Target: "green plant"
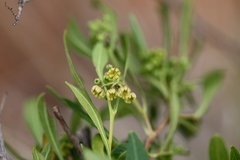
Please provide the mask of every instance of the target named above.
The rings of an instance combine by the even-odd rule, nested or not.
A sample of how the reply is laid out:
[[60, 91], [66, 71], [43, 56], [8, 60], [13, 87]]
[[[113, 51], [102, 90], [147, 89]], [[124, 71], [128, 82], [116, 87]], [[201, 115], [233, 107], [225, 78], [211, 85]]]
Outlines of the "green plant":
[[[75, 21], [71, 19], [63, 37], [66, 55], [75, 85], [68, 82], [66, 83], [75, 95], [76, 100], [70, 100], [59, 95], [54, 89], [49, 86], [47, 88], [58, 100], [73, 111], [71, 124], [67, 125], [62, 116], [58, 108], [54, 106], [54, 114], [61, 124], [66, 133], [58, 139], [55, 120], [48, 115], [43, 93], [37, 98], [29, 100], [25, 106], [25, 120], [37, 143], [32, 152], [34, 160], [49, 160], [58, 159], [62, 160], [67, 158], [92, 160], [93, 159], [107, 160], [114, 159], [119, 160], [123, 159], [130, 160], [147, 160], [151, 158], [155, 158], [161, 160], [168, 160], [173, 159], [174, 155], [180, 154], [184, 155], [190, 153], [181, 146], [175, 143], [174, 138], [175, 133], [179, 131], [186, 137], [194, 135], [198, 129], [199, 122], [206, 112], [213, 97], [221, 85], [223, 78], [223, 73], [219, 70], [212, 71], [201, 77], [199, 81], [190, 81], [185, 78], [192, 65], [192, 61], [191, 57], [195, 54], [195, 50], [189, 49], [191, 35], [192, 15], [192, 5], [190, 0], [184, 0], [180, 20], [180, 26], [178, 54], [172, 54], [172, 37], [170, 28], [169, 13], [168, 5], [161, 4], [161, 15], [163, 20], [164, 46], [161, 48], [148, 49], [147, 45], [143, 34], [135, 16], [131, 15], [129, 19], [132, 30], [128, 33], [118, 33], [116, 15], [110, 8], [98, 1], [94, 4], [103, 11], [103, 18], [89, 22], [89, 26], [90, 34], [89, 39], [85, 38], [79, 29]], [[96, 70], [97, 76], [91, 91], [95, 97], [106, 100], [107, 104], [100, 112], [92, 101], [79, 76], [75, 68], [69, 53], [69, 46], [79, 54], [91, 60]], [[133, 115], [138, 121], [143, 128], [147, 138], [145, 142], [139, 139], [137, 133], [130, 131], [126, 142], [120, 142], [113, 134], [115, 121], [129, 115]], [[78, 140], [75, 135], [78, 127], [84, 124], [83, 119], [90, 128], [95, 127], [99, 132], [91, 138], [88, 134]], [[201, 87], [202, 95], [198, 109], [192, 108], [193, 112], [190, 114], [186, 114], [181, 111], [188, 105], [196, 105], [194, 98], [193, 93], [199, 85]], [[161, 110], [166, 110], [161, 124], [157, 123], [158, 117], [157, 113]], [[109, 119], [109, 129], [106, 129], [102, 122]], [[232, 148], [232, 156], [238, 156], [237, 151]], [[168, 129], [166, 135], [162, 132], [168, 125]], [[213, 153], [212, 149], [215, 143], [211, 143], [210, 152]], [[87, 143], [83, 142], [85, 138], [90, 140]], [[16, 153], [15, 154], [20, 159], [24, 159]]]

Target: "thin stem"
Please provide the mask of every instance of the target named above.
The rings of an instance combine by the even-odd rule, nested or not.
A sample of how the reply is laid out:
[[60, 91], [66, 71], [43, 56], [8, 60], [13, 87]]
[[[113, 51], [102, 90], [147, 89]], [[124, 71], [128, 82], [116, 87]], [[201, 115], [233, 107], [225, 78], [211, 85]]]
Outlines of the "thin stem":
[[73, 143], [74, 147], [79, 154], [82, 160], [83, 158], [84, 160], [83, 152], [75, 135], [73, 135], [69, 128], [60, 112], [60, 109], [56, 106], [54, 106], [53, 109], [55, 117], [58, 119], [62, 127], [67, 134], [72, 143]]
[[113, 110], [112, 106], [111, 101], [108, 101], [109, 113], [110, 118], [109, 131], [108, 143], [109, 143], [110, 152], [111, 154], [112, 142], [113, 137], [114, 125], [114, 120], [116, 112], [116, 110]]
[[169, 121], [169, 117], [168, 115], [165, 119], [158, 127], [152, 134], [152, 135], [147, 138], [145, 145], [146, 150], [148, 150], [150, 147], [152, 142], [161, 131], [165, 128]]

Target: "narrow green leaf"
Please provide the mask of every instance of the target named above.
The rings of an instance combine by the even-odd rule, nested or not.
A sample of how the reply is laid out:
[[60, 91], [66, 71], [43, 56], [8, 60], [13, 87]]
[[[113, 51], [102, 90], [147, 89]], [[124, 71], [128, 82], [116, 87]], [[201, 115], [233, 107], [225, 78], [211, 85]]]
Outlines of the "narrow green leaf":
[[108, 57], [107, 52], [103, 44], [102, 43], [98, 43], [94, 46], [92, 56], [92, 60], [99, 78], [102, 80], [103, 80], [103, 70], [108, 61]]
[[34, 147], [32, 150], [33, 160], [46, 160], [42, 154], [38, 152], [36, 148]]
[[92, 150], [96, 153], [98, 153], [104, 155], [104, 146], [103, 142], [101, 138], [101, 135], [100, 134], [96, 134], [92, 139], [92, 143], [91, 147], [92, 145]]
[[143, 34], [140, 27], [138, 22], [135, 16], [134, 15], [130, 15], [129, 20], [130, 20], [130, 24], [132, 29], [133, 34], [133, 38], [139, 50], [139, 54], [142, 55], [139, 57], [143, 57], [147, 52], [147, 45]]
[[130, 50], [129, 51], [130, 47], [129, 38], [127, 34], [123, 34], [121, 38], [122, 41], [123, 51], [125, 55], [125, 63], [124, 68], [123, 79], [124, 81], [127, 73], [127, 72], [129, 64], [129, 60], [130, 56], [129, 57], [130, 53], [129, 54]]
[[71, 117], [70, 130], [71, 130], [73, 134], [75, 134], [79, 128], [79, 127], [81, 123], [81, 118], [77, 113], [73, 111]]
[[67, 31], [67, 35], [66, 38], [68, 43], [77, 53], [82, 54], [88, 57], [89, 59], [91, 56], [91, 48], [90, 48], [88, 43], [86, 39], [81, 32], [77, 23], [74, 19], [70, 19], [68, 23]]
[[192, 24], [192, 12], [193, 14], [192, 0], [183, 0], [182, 8], [181, 19], [180, 26], [181, 24], [180, 32], [179, 49], [179, 53], [181, 57], [185, 57], [187, 55], [189, 43], [191, 30]]
[[128, 136], [128, 145], [127, 149], [126, 160], [148, 160], [150, 159], [146, 150], [145, 149], [144, 145], [141, 141], [136, 134], [137, 133], [131, 132], [130, 132]]
[[202, 91], [203, 97], [200, 105], [198, 109], [194, 114], [194, 118], [195, 116], [197, 120], [198, 119], [201, 118], [207, 111], [209, 107], [209, 105], [212, 99], [216, 93], [219, 89], [223, 81], [224, 76], [222, 71], [218, 70], [215, 70], [205, 75], [202, 80]]
[[87, 97], [89, 99], [90, 99], [88, 94], [79, 76], [78, 75], [76, 70], [74, 66], [68, 50], [67, 39], [66, 40], [67, 35], [67, 31], [65, 29], [64, 33], [63, 38], [65, 50], [66, 55], [69, 65], [71, 73], [75, 81], [75, 82], [77, 85], [83, 92], [86, 98]]
[[37, 99], [35, 98], [30, 98], [32, 99], [27, 100], [24, 105], [24, 119], [26, 124], [28, 128], [31, 132], [33, 136], [36, 140], [39, 145], [42, 146], [42, 141], [43, 131], [42, 126], [40, 121], [38, 112]]
[[172, 46], [171, 37], [171, 27], [170, 22], [169, 7], [167, 3], [161, 2], [160, 5], [160, 12], [162, 20], [163, 32], [162, 30], [163, 35], [163, 39], [164, 47], [169, 55], [170, 52], [171, 54], [171, 44]]
[[209, 156], [210, 160], [227, 160], [229, 159], [228, 154], [227, 148], [224, 141], [222, 137], [218, 135], [214, 135], [211, 139], [210, 141], [209, 150]]
[[8, 152], [12, 154], [10, 155], [13, 155], [16, 159], [21, 160], [27, 160], [27, 159], [23, 157], [9, 144], [5, 141], [4, 140], [4, 144]]
[[180, 111], [180, 106], [179, 101], [176, 90], [172, 88], [175, 88], [173, 87], [172, 87], [170, 100], [168, 101], [170, 101], [169, 116], [170, 116], [169, 119], [170, 123], [167, 136], [164, 142], [164, 143], [161, 148], [161, 151], [165, 151], [163, 150], [167, 149], [171, 142], [176, 131], [178, 124], [179, 117]]
[[108, 155], [110, 155], [110, 150], [107, 139], [106, 135], [101, 118], [96, 107], [94, 106], [92, 102], [87, 99], [82, 93], [81, 91], [74, 86], [67, 82], [66, 83], [70, 88], [71, 89], [78, 100], [80, 104], [81, 104], [88, 114], [94, 123], [98, 130], [102, 138], [104, 144], [106, 148]]
[[42, 124], [43, 129], [49, 142], [53, 148], [56, 153], [56, 154], [60, 160], [64, 160], [62, 155], [59, 143], [57, 136], [57, 128], [53, 117], [52, 119], [48, 114], [46, 105], [44, 99], [44, 94], [40, 94], [37, 101], [38, 107], [39, 117]]
[[45, 160], [50, 160], [52, 155], [52, 149], [50, 143], [47, 143], [41, 152], [42, 155], [44, 156]]
[[230, 156], [230, 160], [240, 160], [240, 155], [238, 151], [235, 147], [236, 146], [231, 146]]
[[82, 118], [90, 124], [90, 125], [95, 126], [95, 125], [92, 121], [88, 114], [82, 109], [79, 103], [71, 101], [71, 100], [61, 97], [52, 87], [48, 86], [47, 87], [47, 88], [53, 95], [54, 96], [61, 102], [65, 105], [69, 107], [70, 108]]

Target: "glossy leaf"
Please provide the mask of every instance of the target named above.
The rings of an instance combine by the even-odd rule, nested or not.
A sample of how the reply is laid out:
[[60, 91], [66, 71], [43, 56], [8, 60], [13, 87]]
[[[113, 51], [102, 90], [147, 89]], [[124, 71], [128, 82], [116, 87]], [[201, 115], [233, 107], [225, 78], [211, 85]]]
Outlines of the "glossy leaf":
[[221, 136], [217, 135], [216, 135], [212, 137], [210, 141], [209, 150], [209, 156], [210, 160], [226, 160], [230, 159], [228, 157], [228, 153], [227, 148], [224, 141]]
[[133, 34], [133, 38], [136, 44], [139, 49], [140, 55], [143, 56], [147, 53], [147, 46], [144, 36], [142, 32], [139, 24], [135, 16], [133, 15], [132, 14], [129, 18], [131, 27], [132, 29]]
[[148, 160], [150, 159], [146, 150], [145, 149], [144, 145], [141, 141], [136, 134], [137, 133], [131, 132], [130, 132], [128, 136], [128, 143], [126, 156], [126, 160]]
[[103, 80], [103, 70], [108, 61], [108, 57], [107, 52], [103, 44], [101, 43], [97, 43], [94, 47], [92, 55], [92, 60], [99, 78], [102, 80]]
[[66, 39], [67, 33], [65, 30], [63, 37], [64, 44], [65, 50], [66, 55], [70, 69], [72, 75], [75, 81], [75, 82], [80, 89], [81, 89], [85, 96], [86, 97], [89, 99], [90, 99], [88, 94], [79, 76], [78, 75], [78, 74], [74, 66], [68, 50], [67, 40]]
[[236, 146], [231, 146], [230, 155], [230, 160], [240, 160], [240, 155], [238, 151], [235, 147]]
[[78, 100], [80, 104], [81, 104], [88, 114], [97, 128], [100, 134], [107, 151], [108, 154], [110, 154], [110, 148], [109, 148], [106, 135], [101, 118], [96, 107], [93, 104], [93, 103], [86, 98], [79, 89], [72, 85], [67, 82], [66, 83], [71, 89]]
[[32, 150], [33, 160], [46, 160], [42, 154], [38, 152], [36, 148], [34, 147]]
[[41, 94], [38, 98], [37, 105], [38, 103], [38, 108], [39, 116], [43, 129], [49, 142], [53, 148], [56, 153], [56, 154], [60, 160], [64, 160], [62, 154], [59, 143], [57, 135], [57, 129], [56, 124], [53, 118], [48, 115], [47, 108], [44, 99], [44, 94]]
[[25, 104], [24, 105], [24, 119], [26, 124], [28, 128], [31, 132], [33, 136], [36, 140], [39, 145], [42, 146], [42, 141], [43, 131], [42, 126], [40, 121], [38, 111], [37, 100], [36, 98], [32, 98], [28, 100], [27, 100]]
[[219, 89], [223, 81], [224, 76], [222, 71], [218, 70], [215, 70], [205, 75], [202, 80], [202, 91], [203, 97], [200, 105], [198, 109], [194, 114], [194, 117], [197, 119], [202, 117], [207, 111], [209, 107], [209, 105], [212, 99], [216, 93]]

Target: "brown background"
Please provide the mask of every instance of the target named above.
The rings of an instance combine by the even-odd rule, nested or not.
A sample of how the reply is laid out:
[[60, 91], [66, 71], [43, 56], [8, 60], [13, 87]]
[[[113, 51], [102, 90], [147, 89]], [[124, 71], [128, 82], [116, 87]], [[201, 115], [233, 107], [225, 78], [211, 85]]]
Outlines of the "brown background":
[[[22, 114], [22, 107], [27, 98], [46, 91], [45, 86], [50, 85], [64, 96], [73, 97], [70, 91], [63, 81], [68, 81], [72, 82], [64, 52], [62, 40], [62, 33], [66, 26], [68, 17], [74, 16], [87, 36], [87, 22], [100, 16], [100, 13], [91, 7], [90, 1], [86, 0], [71, 0], [65, 1], [53, 0], [49, 1], [45, 0], [33, 0], [24, 7], [22, 18], [17, 26], [11, 26], [14, 20], [9, 10], [4, 7], [4, 2], [6, 1], [8, 5], [14, 8], [15, 12], [17, 8], [16, 1], [9, 0], [0, 0], [0, 95], [7, 91], [9, 95], [2, 118], [3, 135], [5, 139], [26, 157], [31, 159], [31, 148], [33, 144], [33, 139], [30, 135], [23, 121]], [[240, 63], [240, 51], [239, 47], [240, 41], [240, 22], [239, 18], [240, 14], [240, 2], [237, 0], [194, 0], [196, 22], [194, 30], [196, 35], [205, 39], [206, 43], [190, 75], [192, 78], [200, 76], [205, 72], [217, 68], [225, 69], [226, 75], [224, 85], [219, 94], [215, 97], [210, 110], [204, 118], [200, 131], [197, 136], [189, 141], [186, 141], [177, 133], [177, 141], [182, 144], [187, 148], [191, 149], [192, 153], [190, 157], [179, 157], [175, 159], [181, 159], [198, 160], [207, 159], [208, 149], [208, 140], [213, 134], [218, 133], [224, 137], [228, 146], [235, 145], [240, 150], [239, 134], [240, 136], [239, 114], [240, 110], [239, 95], [240, 91], [239, 84], [240, 75], [239, 71]], [[157, 13], [157, 0], [130, 0], [112, 1], [108, 0], [107, 3], [118, 13], [120, 30], [129, 29], [129, 25], [127, 16], [132, 13], [138, 17], [147, 40], [149, 47], [162, 46], [160, 22]], [[95, 77], [94, 70], [86, 59], [73, 55], [76, 59], [74, 61], [80, 74], [84, 77], [88, 91], [91, 87], [92, 81]], [[133, 124], [136, 126], [134, 130], [141, 134], [142, 130], [131, 117], [117, 123], [117, 128], [121, 128], [121, 132], [116, 131], [116, 135], [123, 138], [126, 137], [128, 130], [133, 129]], [[177, 34], [178, 28], [177, 21], [178, 0], [170, 0], [173, 10], [173, 29]], [[47, 98], [49, 106], [60, 105], [54, 98], [47, 93]], [[69, 110], [65, 110], [63, 114], [68, 116]], [[142, 133], [141, 138], [145, 138]], [[131, 121], [132, 123], [123, 123]]]

